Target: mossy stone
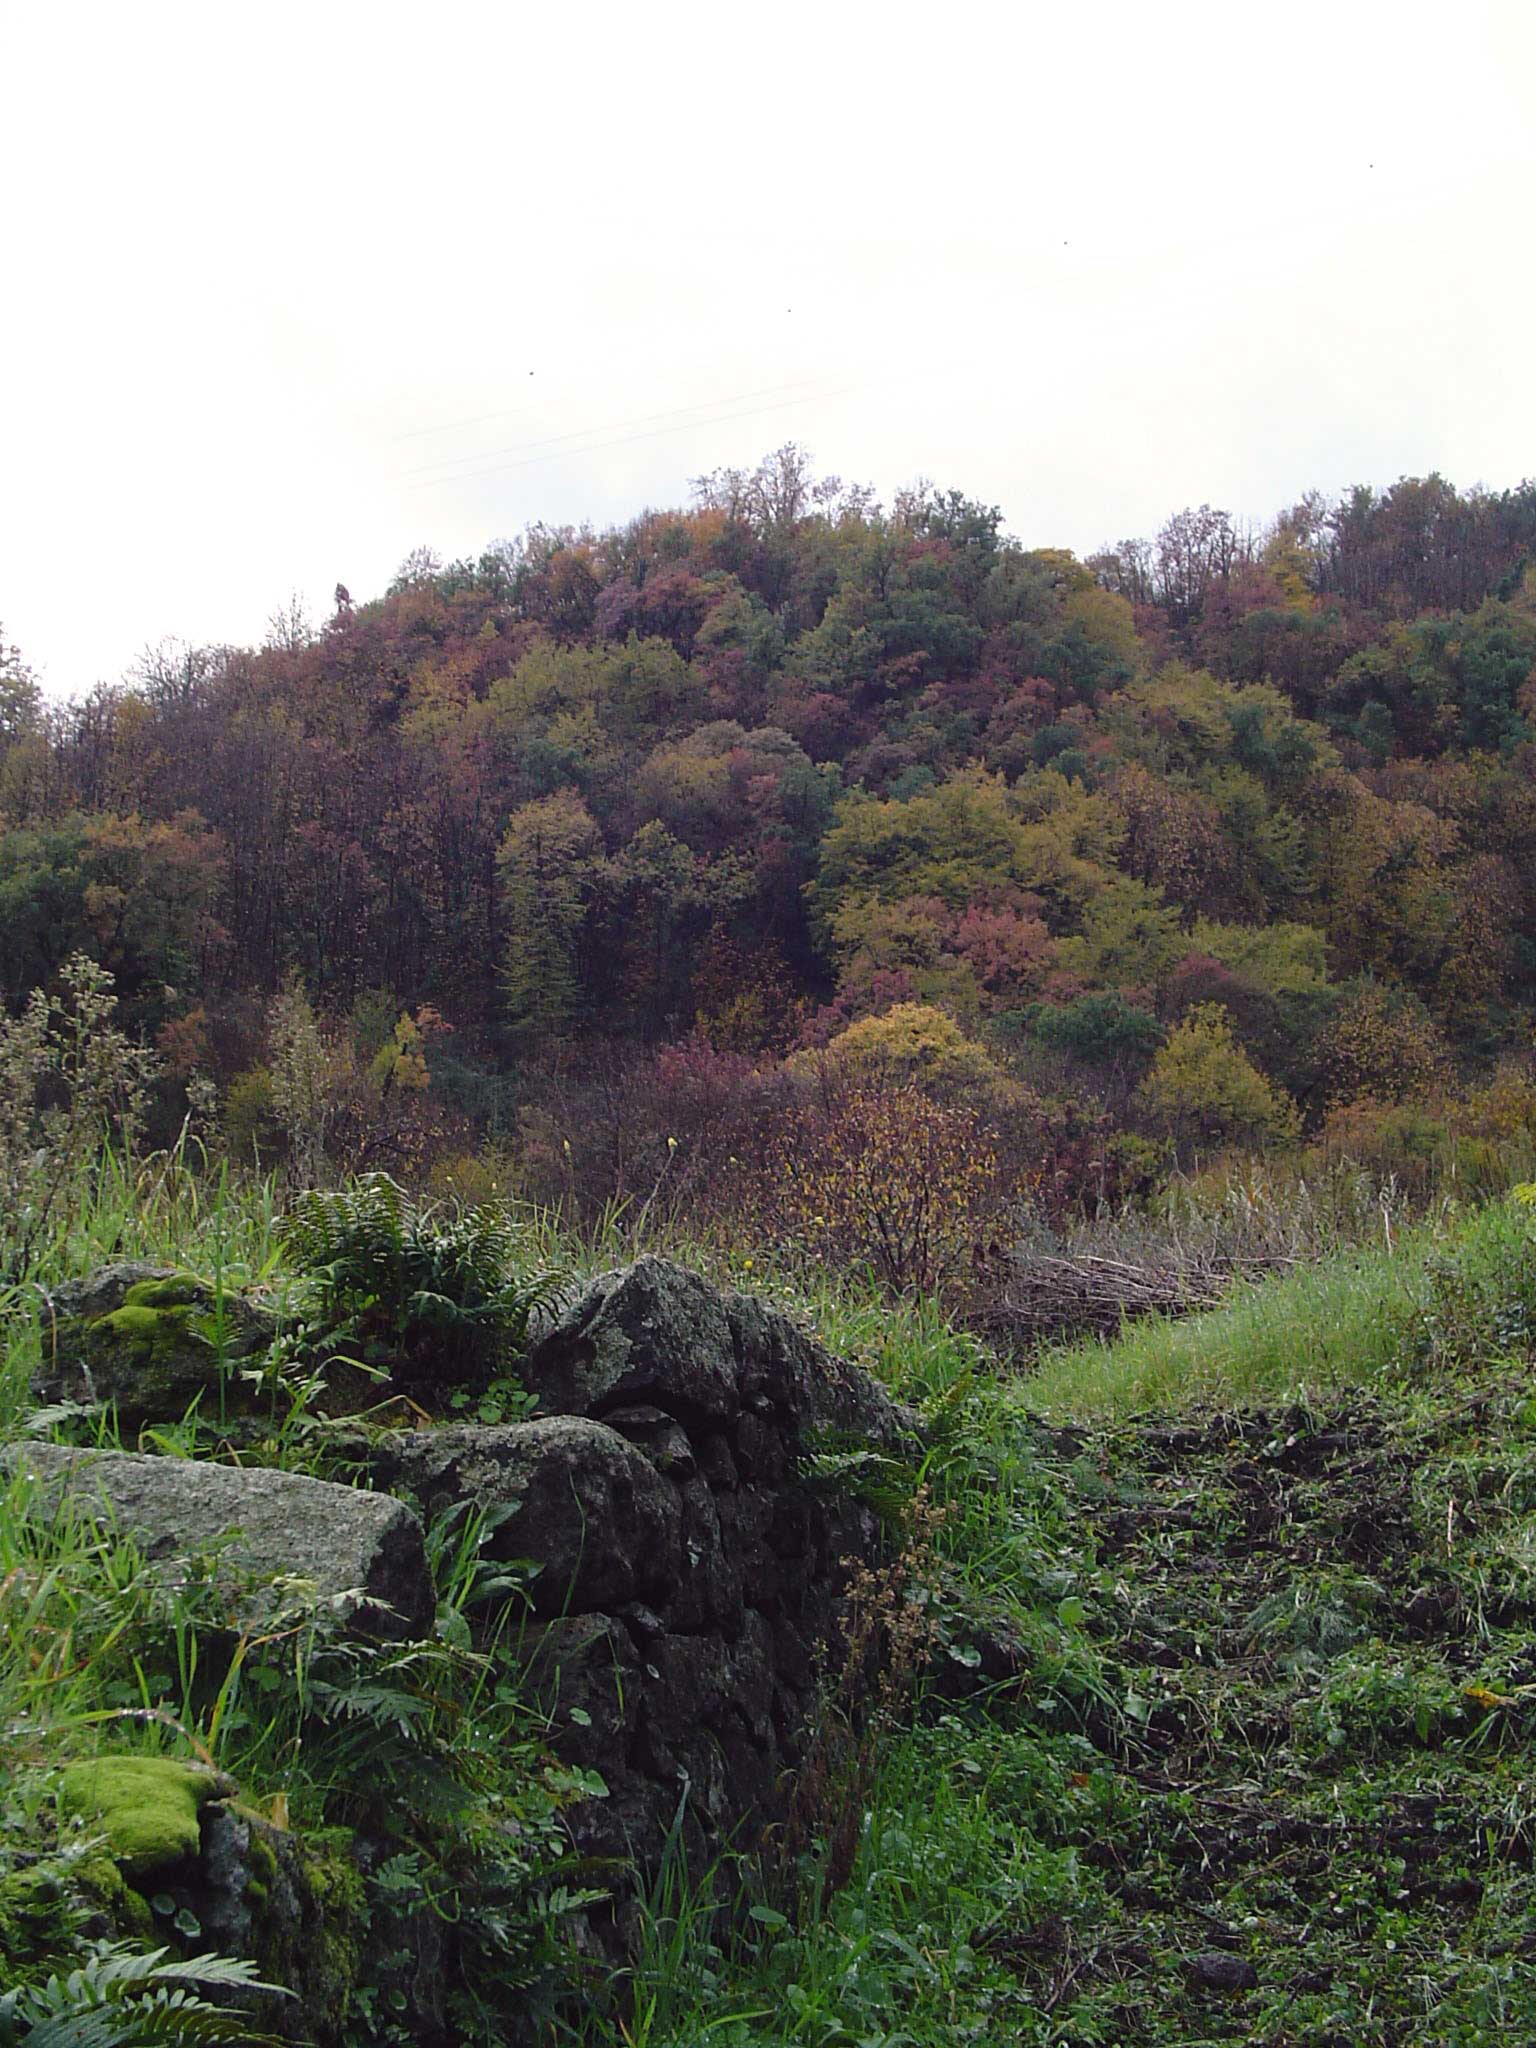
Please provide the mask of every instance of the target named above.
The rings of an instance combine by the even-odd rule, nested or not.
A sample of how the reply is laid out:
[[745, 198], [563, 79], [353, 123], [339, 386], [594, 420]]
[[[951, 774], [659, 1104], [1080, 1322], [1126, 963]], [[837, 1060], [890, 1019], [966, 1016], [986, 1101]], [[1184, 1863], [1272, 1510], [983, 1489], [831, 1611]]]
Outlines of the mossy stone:
[[41, 1973], [42, 1968], [68, 1953], [81, 1915], [59, 1868], [46, 1862], [33, 1867], [12, 1871], [0, 1878], [0, 1984], [20, 1980], [24, 1974]]
[[114, 1391], [120, 1404], [128, 1388], [139, 1403], [175, 1410], [215, 1381], [219, 1364], [219, 1320], [206, 1301], [206, 1290], [188, 1276], [177, 1276], [167, 1281], [142, 1283], [129, 1289], [122, 1306], [83, 1325], [80, 1341], [85, 1361], [97, 1385]]
[[304, 2040], [345, 2040], [355, 1990], [363, 1978], [369, 1917], [364, 1880], [349, 1831], [323, 1830], [305, 1839], [235, 1810], [245, 1835], [243, 1904], [250, 1916], [239, 1950], [250, 1956], [264, 1979], [287, 1987], [298, 2001], [293, 2013], [275, 2012], [274, 2023], [286, 2033], [288, 2020], [296, 2017]]
[[71, 1766], [63, 1772], [59, 1793], [60, 1813], [99, 1825], [124, 1876], [137, 1880], [198, 1855], [200, 1840], [200, 1812], [205, 1803], [229, 1789], [228, 1781], [205, 1767], [167, 1759], [122, 1756], [101, 1758]]
[[110, 1352], [120, 1348], [129, 1354], [129, 1361], [138, 1372], [162, 1363], [180, 1365], [186, 1349], [213, 1351], [213, 1346], [201, 1321], [188, 1304], [160, 1305], [130, 1303], [87, 1326], [86, 1345], [104, 1363], [110, 1363]]
[[72, 1867], [71, 1877], [88, 1910], [104, 1923], [113, 1936], [134, 1936], [149, 1940], [154, 1931], [154, 1917], [148, 1900], [128, 1883], [117, 1865], [109, 1855], [90, 1856]]
[[107, 1855], [91, 1855], [79, 1860], [48, 1857], [0, 1876], [0, 1988], [75, 1964], [81, 1938], [151, 1939], [154, 1917], [147, 1901], [129, 1886], [115, 1863]]
[[43, 1402], [67, 1401], [115, 1408], [120, 1426], [131, 1430], [146, 1423], [178, 1420], [194, 1402], [216, 1396], [220, 1415], [248, 1410], [255, 1397], [238, 1369], [268, 1349], [276, 1327], [273, 1317], [236, 1290], [223, 1290], [191, 1273], [127, 1261], [56, 1289], [50, 1300], [41, 1365], [33, 1378], [34, 1395]]
[[363, 1876], [354, 1855], [352, 1837], [345, 1830], [324, 1831], [305, 1845], [303, 1877], [312, 1905], [309, 1949], [303, 1976], [306, 2015], [336, 2023], [345, 2018], [359, 1980], [369, 1917]]
[[191, 1273], [172, 1273], [161, 1278], [139, 1282], [129, 1286], [124, 1297], [124, 1306], [151, 1309], [188, 1308], [207, 1304], [209, 1289]]

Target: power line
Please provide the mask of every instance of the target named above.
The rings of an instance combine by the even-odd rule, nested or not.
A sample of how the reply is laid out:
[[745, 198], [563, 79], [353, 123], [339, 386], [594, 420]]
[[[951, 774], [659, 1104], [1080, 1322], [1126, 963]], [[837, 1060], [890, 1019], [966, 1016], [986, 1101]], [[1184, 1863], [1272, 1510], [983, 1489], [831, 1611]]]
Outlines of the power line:
[[[740, 391], [731, 397], [700, 399], [690, 406], [675, 406], [666, 412], [647, 412], [635, 420], [617, 420], [608, 426], [589, 426], [500, 449], [488, 464], [483, 456], [454, 457], [455, 464], [476, 463], [472, 470], [454, 466], [447, 475], [425, 475], [433, 469], [449, 469], [449, 463], [422, 463], [419, 469], [402, 469], [392, 481], [419, 478], [411, 489], [429, 489], [441, 483], [464, 483], [552, 459], [543, 453], [577, 440], [588, 440], [591, 446], [571, 451], [574, 455], [591, 455], [600, 449], [613, 449], [630, 440], [653, 440], [657, 434], [678, 434], [693, 426], [713, 426], [752, 417], [752, 412], [778, 412], [779, 408], [859, 389], [855, 382], [822, 392], [815, 389], [826, 377], [815, 377], [786, 385], [766, 385], [762, 391]], [[752, 411], [715, 415], [715, 407], [738, 406], [744, 398], [765, 397], [778, 390], [794, 394]], [[677, 426], [660, 426], [648, 432], [631, 432], [631, 428], [644, 428], [653, 420], [674, 420]], [[609, 437], [589, 440], [593, 433]], [[683, 418], [688, 414], [700, 414], [700, 418]]]
[[390, 441], [397, 442], [439, 434], [457, 432], [498, 419], [524, 417], [537, 408], [520, 407], [494, 411], [463, 420], [405, 430], [389, 437]]
[[[616, 428], [645, 424], [651, 420], [669, 417], [675, 412], [690, 411], [703, 404], [732, 404], [797, 389], [824, 379], [806, 379], [764, 388], [753, 392], [733, 395], [712, 401], [698, 401], [692, 406], [674, 408], [670, 411], [643, 416], [637, 420], [614, 424]], [[412, 429], [391, 437], [394, 442], [433, 434], [460, 431], [495, 419], [526, 417], [534, 408], [521, 407], [491, 412], [442, 426]], [[474, 456], [462, 456], [420, 465], [419, 470], [409, 470], [401, 474], [413, 475], [431, 468], [478, 459]], [[517, 449], [499, 451], [510, 455]], [[581, 431], [610, 431], [606, 428]]]

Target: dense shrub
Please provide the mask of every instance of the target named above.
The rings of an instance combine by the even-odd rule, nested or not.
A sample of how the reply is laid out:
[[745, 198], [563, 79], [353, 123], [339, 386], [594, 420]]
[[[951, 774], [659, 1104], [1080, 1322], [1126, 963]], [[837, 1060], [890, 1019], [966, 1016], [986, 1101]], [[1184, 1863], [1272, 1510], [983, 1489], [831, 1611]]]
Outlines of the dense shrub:
[[892, 1291], [917, 1294], [962, 1288], [997, 1246], [1008, 1217], [1008, 1191], [998, 1164], [995, 1133], [974, 1106], [937, 1102], [912, 1082], [894, 1085], [832, 1076], [784, 1102], [762, 1134], [754, 1157], [740, 1162], [723, 1193], [721, 1222], [740, 1244], [837, 1271], [867, 1270]]

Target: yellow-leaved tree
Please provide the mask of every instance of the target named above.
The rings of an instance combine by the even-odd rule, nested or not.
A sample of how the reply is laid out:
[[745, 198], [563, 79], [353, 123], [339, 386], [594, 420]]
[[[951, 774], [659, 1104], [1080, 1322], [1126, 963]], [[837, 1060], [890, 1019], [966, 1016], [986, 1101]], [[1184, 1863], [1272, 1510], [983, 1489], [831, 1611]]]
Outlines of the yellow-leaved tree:
[[938, 1098], [1004, 1100], [1021, 1092], [982, 1045], [969, 1038], [950, 1014], [929, 1004], [898, 1003], [882, 1014], [860, 1019], [832, 1039], [824, 1049], [796, 1054], [788, 1064], [791, 1072], [805, 1078], [828, 1074], [918, 1088]]
[[1209, 1002], [1192, 1008], [1159, 1050], [1138, 1095], [1148, 1116], [1165, 1128], [1183, 1150], [1206, 1145], [1280, 1144], [1295, 1140], [1301, 1124], [1295, 1103], [1257, 1068], [1236, 1041], [1226, 1008]]

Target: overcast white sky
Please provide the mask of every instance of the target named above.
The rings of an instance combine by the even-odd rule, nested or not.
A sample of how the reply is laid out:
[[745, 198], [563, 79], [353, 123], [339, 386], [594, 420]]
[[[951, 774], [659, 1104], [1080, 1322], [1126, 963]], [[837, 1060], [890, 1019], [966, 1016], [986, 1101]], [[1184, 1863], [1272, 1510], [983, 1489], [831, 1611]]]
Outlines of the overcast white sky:
[[920, 473], [998, 504], [1023, 540], [1089, 549], [1202, 499], [1264, 517], [1305, 490], [1440, 469], [1461, 484], [1507, 485], [1536, 470], [1536, 0], [1102, 1], [1089, 6], [697, 5], [337, 4], [0, 3], [0, 621], [57, 694], [118, 675], [149, 640], [255, 640], [292, 591], [324, 617], [335, 581], [372, 595], [414, 544], [465, 553], [536, 518], [606, 521], [686, 497], [689, 476], [798, 438], [826, 469], [891, 490]]

